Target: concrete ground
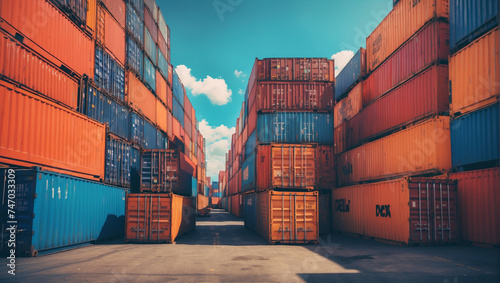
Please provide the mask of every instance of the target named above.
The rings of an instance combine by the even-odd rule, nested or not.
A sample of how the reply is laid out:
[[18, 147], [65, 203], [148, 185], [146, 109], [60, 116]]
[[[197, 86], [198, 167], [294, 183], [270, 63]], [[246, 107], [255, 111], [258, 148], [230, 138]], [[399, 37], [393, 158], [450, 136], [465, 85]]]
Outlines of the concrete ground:
[[35, 257], [18, 259], [15, 276], [9, 275], [5, 263], [0, 268], [0, 282], [428, 282], [456, 283], [467, 282], [499, 282], [499, 250], [467, 246], [423, 247], [400, 247], [352, 237], [336, 235], [322, 239], [321, 244], [316, 246], [282, 245], [271, 246], [252, 232], [244, 228], [243, 221], [221, 210], [213, 210], [211, 217], [198, 219], [196, 231], [179, 238], [175, 244], [143, 245], [112, 242], [93, 245], [54, 254]]

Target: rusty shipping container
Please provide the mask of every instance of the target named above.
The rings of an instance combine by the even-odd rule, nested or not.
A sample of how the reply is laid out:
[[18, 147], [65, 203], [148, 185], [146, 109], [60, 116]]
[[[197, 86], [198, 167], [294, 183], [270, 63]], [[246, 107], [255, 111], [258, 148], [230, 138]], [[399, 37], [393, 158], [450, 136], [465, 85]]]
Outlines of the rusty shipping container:
[[367, 55], [367, 64], [368, 72], [371, 73], [407, 40], [412, 36], [428, 22], [434, 19], [443, 19], [447, 20], [449, 16], [449, 0], [421, 0], [419, 1], [403, 1], [392, 10], [366, 39]]
[[451, 95], [450, 112], [456, 116], [470, 112], [499, 101], [500, 91], [500, 72], [499, 29], [496, 28], [470, 44], [453, 55], [450, 59], [450, 75]]
[[155, 96], [134, 74], [129, 71], [126, 71], [126, 75], [125, 92], [127, 96], [127, 100], [130, 106], [135, 110], [149, 119], [154, 124], [156, 124], [156, 100]]
[[288, 244], [318, 243], [319, 237], [318, 192], [285, 192], [267, 191], [245, 196], [245, 226], [258, 234], [271, 244], [279, 243]]
[[333, 82], [335, 81], [334, 72], [334, 61], [326, 58], [266, 58], [261, 60], [256, 59], [253, 67], [249, 82], [250, 87], [257, 81], [316, 81]]
[[77, 26], [58, 9], [49, 2], [44, 0], [27, 0], [23, 1], [0, 1], [0, 18], [4, 20], [0, 25], [4, 29], [14, 35], [18, 31], [23, 38], [23, 42], [33, 48], [37, 48], [36, 52], [42, 52], [42, 55], [58, 66], [63, 66], [73, 71], [80, 76], [86, 74], [90, 77], [93, 77], [94, 63], [94, 46], [91, 38], [85, 35], [81, 29]]
[[83, 115], [63, 107], [5, 82], [0, 81], [0, 163], [22, 166], [39, 166], [56, 172], [84, 178], [100, 180], [104, 178], [105, 134], [105, 126]]
[[171, 243], [175, 241], [177, 237], [182, 235], [195, 229], [196, 222], [195, 217], [196, 210], [194, 198], [180, 196], [173, 194], [127, 194], [126, 198], [125, 221], [125, 242], [148, 243]]
[[445, 179], [417, 178], [404, 178], [394, 180], [335, 189], [332, 194], [333, 222], [333, 231], [364, 236], [408, 245], [423, 244], [437, 244], [457, 242], [459, 238], [457, 203], [457, 188], [456, 181]]
[[345, 120], [350, 120], [354, 116], [361, 111], [362, 107], [363, 89], [363, 82], [358, 82], [360, 83], [356, 84], [348, 94], [347, 97], [341, 100], [335, 104], [333, 114], [334, 112], [334, 128], [336, 128]]
[[0, 74], [11, 80], [21, 84], [59, 103], [61, 103], [73, 109], [77, 109], [78, 91], [78, 82], [76, 81], [56, 66], [42, 58], [42, 57], [15, 40], [14, 38], [4, 33], [0, 33]]
[[279, 110], [322, 110], [331, 111], [333, 104], [333, 84], [329, 83], [313, 82], [259, 82], [257, 87], [252, 89], [258, 93], [256, 94], [258, 106], [255, 110], [257, 111], [266, 110], [272, 111]]
[[412, 77], [431, 65], [437, 63], [445, 63], [448, 61], [449, 49], [449, 24], [441, 21], [435, 21], [427, 25], [413, 36], [406, 42], [372, 73], [368, 76], [364, 82], [363, 91], [363, 105], [365, 106]]
[[459, 221], [462, 240], [468, 242], [491, 245], [500, 245], [500, 208], [498, 205], [500, 202], [500, 193], [499, 189], [500, 179], [500, 168], [496, 167], [482, 170], [468, 171], [450, 174], [450, 179], [458, 180], [458, 201], [460, 216]]
[[451, 167], [450, 121], [448, 116], [436, 116], [408, 128], [356, 148], [341, 154], [337, 157], [337, 183], [339, 187], [357, 184], [360, 182], [380, 180], [399, 176], [448, 172]]
[[448, 65], [438, 65], [426, 70], [374, 102], [367, 106], [359, 113], [350, 120], [345, 122], [344, 128], [339, 128], [335, 129], [335, 137], [337, 140], [344, 138], [345, 143], [337, 145], [340, 153], [360, 145], [362, 142], [367, 141], [386, 133], [393, 131], [423, 118], [448, 112]]

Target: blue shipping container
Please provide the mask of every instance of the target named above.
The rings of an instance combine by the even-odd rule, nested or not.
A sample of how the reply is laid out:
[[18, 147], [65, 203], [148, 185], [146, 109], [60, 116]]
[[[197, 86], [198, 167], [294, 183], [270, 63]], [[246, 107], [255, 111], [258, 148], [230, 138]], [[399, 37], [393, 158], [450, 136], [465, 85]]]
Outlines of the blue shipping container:
[[[138, 12], [141, 16], [141, 20], [144, 14], [144, 1], [142, 0], [129, 0], [129, 1]], [[128, 10], [130, 6], [131, 8], [130, 3], [128, 6], [127, 4], [127, 8]]]
[[495, 105], [481, 109], [453, 120], [450, 125], [452, 157], [452, 166], [456, 167], [497, 160], [499, 159], [499, 103]]
[[256, 161], [255, 157], [256, 153], [254, 151], [253, 153], [249, 155], [247, 159], [243, 162], [242, 169], [242, 174], [241, 178], [242, 186], [241, 191], [243, 192], [255, 189], [256, 185], [256, 177], [255, 173], [256, 167]]
[[329, 113], [322, 113], [282, 112], [275, 113], [262, 113], [258, 115], [257, 124], [257, 142], [262, 143], [306, 143], [333, 144], [333, 116]]
[[244, 221], [245, 227], [246, 227], [254, 231], [258, 231], [257, 224], [257, 195], [255, 194], [251, 194], [253, 195], [249, 195], [245, 196], [244, 207], [244, 214], [245, 216]]
[[[135, 10], [130, 7], [132, 7], [130, 3], [131, 2], [127, 3], [126, 12], [126, 27], [128, 32], [139, 42], [141, 47], [144, 46], [144, 38], [143, 34], [144, 30], [144, 24], [142, 18], [143, 12], [139, 13]], [[143, 2], [139, 0], [135, 1], [141, 2]]]
[[144, 72], [143, 77], [146, 83], [146, 86], [149, 86], [155, 93], [156, 85], [156, 70], [154, 66], [148, 58], [144, 54]]
[[[83, 179], [76, 178], [66, 175], [35, 169], [15, 169], [15, 193], [16, 209], [15, 217], [18, 227], [16, 238], [16, 255], [35, 256], [41, 252], [48, 252], [71, 248], [73, 246], [97, 240], [123, 235], [124, 227], [125, 201], [126, 190], [108, 185]], [[4, 199], [3, 204], [7, 199], [7, 184], [3, 176], [8, 177], [8, 169], [2, 169], [0, 173], [0, 188], [3, 193]], [[7, 223], [4, 218], [1, 226], [6, 227]], [[2, 214], [7, 212], [2, 210]]]
[[498, 0], [454, 0], [449, 2], [450, 10], [449, 20], [450, 26], [450, 49], [453, 53], [457, 51], [498, 25]]
[[366, 64], [366, 58], [365, 51], [362, 47], [354, 56], [345, 66], [336, 78], [335, 83], [335, 98], [338, 102], [343, 96], [347, 95], [347, 92], [351, 86], [355, 85], [365, 74], [366, 72], [365, 68]]
[[131, 119], [130, 136], [129, 140], [137, 144], [142, 146], [144, 143], [144, 125], [145, 121], [144, 120], [141, 116], [134, 112], [132, 112], [131, 115]]
[[157, 130], [157, 142], [155, 150], [156, 149], [168, 149], [168, 138], [159, 130]]
[[161, 52], [158, 52], [158, 67], [163, 76], [168, 80], [168, 64], [167, 60], [166, 60]]
[[256, 131], [254, 131], [248, 138], [246, 143], [245, 146], [245, 159], [247, 159], [250, 154], [256, 149]]
[[210, 191], [209, 188], [210, 187], [204, 186], [204, 194], [205, 196], [209, 196]]
[[123, 68], [105, 51], [101, 48], [97, 46], [95, 53], [95, 75], [94, 80], [98, 87], [105, 91], [110, 95], [122, 101], [126, 100], [125, 99], [124, 91], [125, 85], [125, 72]]
[[[57, 6], [61, 7], [63, 11], [67, 12], [70, 15], [76, 16], [78, 20], [75, 22], [85, 24], [86, 22], [87, 8], [87, 1], [85, 0], [52, 0], [56, 5]], [[69, 18], [74, 19], [74, 16]]]
[[140, 179], [141, 165], [141, 161], [140, 150], [137, 148], [131, 147], [131, 155], [130, 159], [131, 159], [130, 179], [131, 185], [130, 189], [131, 193], [138, 193], [140, 188]]
[[147, 149], [155, 149], [158, 147], [157, 140], [157, 130], [152, 124], [147, 121], [144, 121], [144, 129], [143, 133], [144, 133], [143, 143], [142, 146]]
[[127, 55], [126, 60], [127, 66], [128, 66], [138, 75], [142, 78], [144, 65], [143, 59], [144, 59], [143, 53], [141, 49], [133, 39], [129, 36], [127, 36], [126, 47], [126, 51]]
[[112, 100], [93, 86], [89, 86], [86, 101], [86, 109], [82, 112], [86, 115], [102, 123], [107, 123], [111, 132], [121, 137], [125, 138], [129, 138], [129, 133], [130, 113], [127, 107], [125, 107]]
[[184, 106], [184, 89], [179, 77], [178, 76], [174, 69], [173, 74], [173, 95], [178, 101], [183, 108]]
[[184, 111], [181, 105], [174, 96], [173, 103], [173, 115], [180, 123], [183, 128], [184, 126]]
[[108, 135], [106, 142], [105, 170], [105, 182], [109, 184], [125, 187], [130, 187], [131, 181], [131, 172], [130, 174], [131, 166], [131, 146], [125, 141], [116, 139]]
[[219, 188], [219, 183], [217, 182], [212, 182], [212, 189], [214, 190], [218, 190]]
[[191, 196], [196, 197], [198, 193], [197, 191], [197, 187], [198, 183], [196, 178], [194, 177], [192, 177], [191, 184]]
[[155, 43], [152, 37], [147, 28], [146, 28], [144, 32], [145, 34], [145, 49], [146, 53], [149, 57], [149, 58], [153, 63], [155, 66], [157, 63], [157, 55], [156, 57], [157, 52], [157, 48]]

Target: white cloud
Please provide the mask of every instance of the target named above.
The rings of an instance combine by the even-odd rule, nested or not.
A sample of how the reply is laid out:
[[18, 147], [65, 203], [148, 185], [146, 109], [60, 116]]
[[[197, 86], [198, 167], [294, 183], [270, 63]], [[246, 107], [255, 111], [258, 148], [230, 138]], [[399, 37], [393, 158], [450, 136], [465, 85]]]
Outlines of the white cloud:
[[241, 89], [239, 89], [238, 93], [241, 95], [245, 94], [243, 93], [245, 92]]
[[235, 69], [234, 74], [237, 78], [244, 77], [247, 75], [242, 72], [244, 71], [240, 71], [236, 70]]
[[232, 135], [235, 131], [235, 127], [229, 128], [222, 124], [216, 127], [210, 126], [207, 121], [204, 119], [199, 122], [199, 128], [201, 133], [205, 139], [206, 143], [206, 151], [207, 171], [206, 175], [212, 178], [213, 181], [217, 181], [219, 172], [225, 170], [225, 155], [230, 148], [230, 140]]
[[212, 104], [217, 105], [224, 105], [231, 101], [232, 90], [228, 89], [228, 87], [224, 79], [220, 78], [213, 78], [207, 75], [206, 78], [201, 80], [194, 77], [191, 73], [191, 69], [186, 67], [185, 65], [179, 65], [176, 67], [176, 71], [185, 87], [189, 89], [193, 95], [204, 94], [210, 100]]
[[331, 56], [332, 57], [330, 58], [335, 60], [335, 76], [337, 76], [340, 72], [350, 60], [354, 55], [354, 52], [350, 50], [343, 50]]

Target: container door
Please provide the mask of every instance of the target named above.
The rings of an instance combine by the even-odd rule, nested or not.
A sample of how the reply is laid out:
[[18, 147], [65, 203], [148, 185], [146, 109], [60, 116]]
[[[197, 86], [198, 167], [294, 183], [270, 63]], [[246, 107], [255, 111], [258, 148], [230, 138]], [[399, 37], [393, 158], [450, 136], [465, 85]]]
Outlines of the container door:
[[302, 146], [293, 148], [294, 154], [293, 174], [292, 185], [294, 187], [300, 188], [313, 187], [316, 185], [316, 172], [315, 168], [316, 156], [316, 150], [311, 147]]
[[295, 242], [313, 242], [318, 241], [318, 237], [319, 233], [318, 228], [318, 199], [317, 195], [301, 194], [293, 194], [294, 202], [294, 212], [295, 216], [294, 231], [296, 234], [295, 238]]
[[270, 210], [271, 217], [270, 230], [270, 242], [280, 242], [284, 243], [289, 242], [295, 242], [294, 223], [294, 212], [293, 208], [295, 204], [295, 199], [288, 194], [283, 193], [279, 193], [275, 194], [271, 193], [271, 199]]
[[456, 186], [453, 184], [440, 182], [438, 185], [437, 182], [433, 188], [433, 198], [434, 222], [432, 223], [433, 229], [433, 239], [437, 242], [444, 242], [454, 240], [456, 239], [458, 234], [457, 220], [456, 200], [457, 196]]
[[165, 196], [159, 195], [153, 195], [149, 197], [149, 217], [148, 219], [149, 223], [148, 228], [149, 242], [169, 242], [171, 237], [171, 198]]
[[276, 146], [272, 147], [272, 187], [284, 188], [292, 186], [292, 182], [291, 178], [295, 175], [291, 172], [293, 161], [293, 150], [290, 145], [286, 146], [282, 145], [283, 146]]
[[146, 242], [148, 239], [148, 210], [148, 195], [136, 195], [132, 196], [127, 196], [126, 203], [127, 222], [126, 225], [126, 239], [129, 241], [142, 242]]

